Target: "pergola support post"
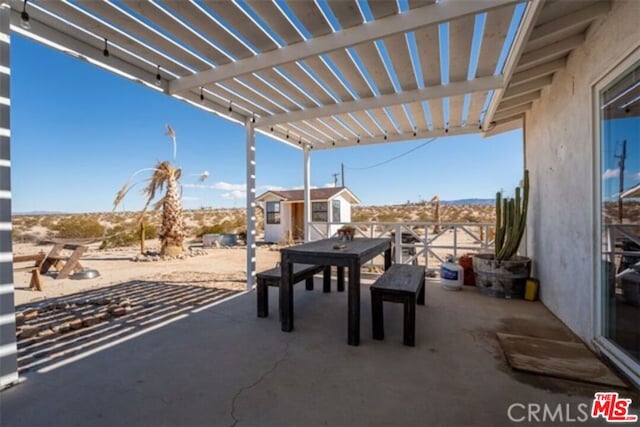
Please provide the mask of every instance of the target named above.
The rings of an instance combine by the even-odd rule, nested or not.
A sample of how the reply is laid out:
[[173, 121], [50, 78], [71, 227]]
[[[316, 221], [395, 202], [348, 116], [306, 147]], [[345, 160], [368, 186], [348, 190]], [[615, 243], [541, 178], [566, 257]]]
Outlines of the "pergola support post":
[[10, 177], [11, 173], [10, 150], [10, 9], [8, 4], [0, 4], [0, 390], [18, 382], [16, 333], [14, 295], [11, 227], [11, 186]]
[[255, 139], [254, 124], [252, 118], [247, 118], [245, 122], [246, 142], [246, 223], [247, 227], [246, 236], [246, 260], [247, 282], [247, 290], [251, 290], [255, 286], [256, 266], [256, 224], [255, 179], [256, 173], [255, 150]]
[[311, 216], [310, 183], [310, 149], [309, 145], [305, 145], [304, 148], [304, 238], [305, 242], [309, 242], [311, 239], [311, 232], [310, 228]]

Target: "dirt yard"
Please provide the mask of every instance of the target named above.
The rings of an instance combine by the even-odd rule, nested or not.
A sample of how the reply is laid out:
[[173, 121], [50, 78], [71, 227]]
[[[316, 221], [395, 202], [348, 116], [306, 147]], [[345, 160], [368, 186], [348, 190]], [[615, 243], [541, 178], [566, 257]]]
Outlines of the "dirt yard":
[[[55, 280], [55, 273], [47, 274], [41, 277], [43, 292], [29, 290], [30, 271], [14, 271], [15, 293], [16, 305], [62, 296], [77, 292], [91, 290], [134, 280], [144, 280], [171, 283], [182, 283], [195, 286], [220, 288], [236, 290], [244, 290], [246, 286], [246, 247], [222, 248], [195, 248], [193, 252], [202, 254], [180, 260], [158, 261], [132, 261], [139, 253], [138, 247], [132, 247], [107, 250], [98, 250], [99, 244], [92, 244], [82, 258], [81, 263], [85, 269], [96, 269], [100, 274], [99, 278], [80, 280], [67, 279]], [[274, 267], [279, 260], [280, 254], [276, 247], [261, 246], [257, 247], [257, 271]], [[41, 245], [17, 243], [13, 249], [14, 255], [34, 254], [40, 251], [49, 252], [53, 245]], [[149, 241], [147, 247], [152, 251], [157, 240]]]

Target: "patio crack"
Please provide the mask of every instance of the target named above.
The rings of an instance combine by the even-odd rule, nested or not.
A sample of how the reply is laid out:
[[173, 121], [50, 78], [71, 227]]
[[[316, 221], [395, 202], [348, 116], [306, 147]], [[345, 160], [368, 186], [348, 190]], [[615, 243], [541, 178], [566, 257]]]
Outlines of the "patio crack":
[[266, 371], [255, 381], [251, 384], [247, 386], [241, 388], [233, 397], [231, 401], [231, 410], [230, 415], [233, 420], [233, 422], [230, 427], [235, 427], [239, 421], [236, 417], [236, 400], [246, 391], [248, 391], [256, 387], [269, 375], [276, 370], [281, 363], [288, 357], [289, 348], [293, 340], [293, 338], [287, 342], [283, 353], [275, 362], [271, 368]]

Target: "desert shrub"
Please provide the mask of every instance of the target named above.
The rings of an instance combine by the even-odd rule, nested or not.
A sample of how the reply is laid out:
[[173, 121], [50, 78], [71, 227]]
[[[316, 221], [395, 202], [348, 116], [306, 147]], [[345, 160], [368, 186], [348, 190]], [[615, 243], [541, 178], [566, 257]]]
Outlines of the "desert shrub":
[[53, 230], [57, 222], [57, 219], [53, 216], [49, 215], [45, 215], [40, 218], [39, 223], [40, 226]]
[[399, 221], [399, 220], [396, 214], [382, 213], [378, 215], [377, 216], [377, 221], [380, 222], [395, 222]]
[[206, 218], [206, 213], [204, 212], [195, 212], [197, 213], [193, 213], [193, 221], [197, 222], [201, 224], [205, 222]]
[[430, 212], [426, 211], [421, 211], [418, 215], [418, 221], [421, 222], [430, 222], [434, 221], [433, 215]]
[[[117, 225], [107, 231], [109, 237], [102, 242], [100, 249], [106, 249], [111, 248], [132, 246], [139, 243], [141, 238], [139, 225], [135, 224], [128, 224], [127, 226], [121, 225]], [[152, 239], [158, 237], [158, 228], [153, 224], [145, 224], [145, 239]]]
[[61, 238], [90, 238], [103, 236], [105, 230], [103, 225], [95, 218], [87, 216], [71, 216], [60, 220], [51, 228], [57, 232], [56, 237]]
[[218, 234], [225, 233], [225, 230], [222, 224], [216, 224], [215, 225], [209, 226], [203, 226], [198, 229], [196, 233], [196, 236], [200, 238], [205, 234]]
[[38, 225], [39, 223], [39, 219], [38, 217], [30, 216], [25, 216], [15, 217], [15, 215], [12, 219], [14, 226], [20, 226], [24, 228], [30, 228]]
[[368, 222], [370, 216], [365, 213], [358, 212], [354, 212], [353, 214], [352, 212], [351, 221], [354, 222]]
[[39, 236], [38, 236], [34, 234], [13, 229], [12, 232], [12, 241], [15, 243], [35, 243], [39, 241], [40, 240]]

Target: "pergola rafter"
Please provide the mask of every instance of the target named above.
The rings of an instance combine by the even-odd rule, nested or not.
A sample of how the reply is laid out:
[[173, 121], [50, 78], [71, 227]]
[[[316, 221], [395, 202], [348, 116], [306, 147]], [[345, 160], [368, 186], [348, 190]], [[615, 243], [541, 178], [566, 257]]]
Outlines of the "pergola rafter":
[[324, 117], [348, 113], [363, 110], [386, 107], [433, 99], [437, 99], [470, 93], [481, 92], [502, 88], [504, 83], [501, 77], [497, 76], [485, 77], [418, 89], [411, 91], [390, 94], [320, 107], [301, 110], [288, 113], [257, 119], [257, 126], [262, 127], [285, 123], [295, 122], [317, 117]]
[[177, 93], [197, 87], [225, 80], [237, 76], [251, 73], [335, 51], [401, 33], [409, 32], [425, 26], [438, 24], [465, 16], [479, 13], [516, 2], [516, 0], [486, 0], [475, 2], [456, 0], [450, 0], [422, 7], [403, 14], [395, 15], [338, 32], [325, 35], [269, 52], [260, 54], [173, 81], [169, 87], [169, 93]]
[[[29, 31], [18, 30], [23, 0], [8, 0], [12, 10], [12, 27], [27, 36], [240, 124], [251, 118], [256, 130], [298, 148], [303, 143], [329, 148], [366, 140], [391, 142], [417, 138], [439, 132], [476, 128], [479, 132], [490, 128], [496, 112], [528, 104], [565, 64], [568, 53], [583, 42], [587, 25], [607, 13], [611, 4], [604, 0], [577, 5], [553, 2], [539, 25], [537, 17], [546, 4], [541, 0], [525, 0], [526, 8], [522, 19], [516, 11], [523, 5], [515, 0], [479, 0], [410, 1], [404, 6], [394, 1], [345, 0], [340, 2], [310, 3], [233, 2], [158, 0], [151, 2], [133, 0], [103, 1], [29, 0], [27, 6], [33, 27]], [[111, 54], [107, 59], [100, 54], [106, 38]], [[505, 49], [508, 53], [505, 66], [498, 65]], [[515, 38], [506, 37], [516, 25]]]

